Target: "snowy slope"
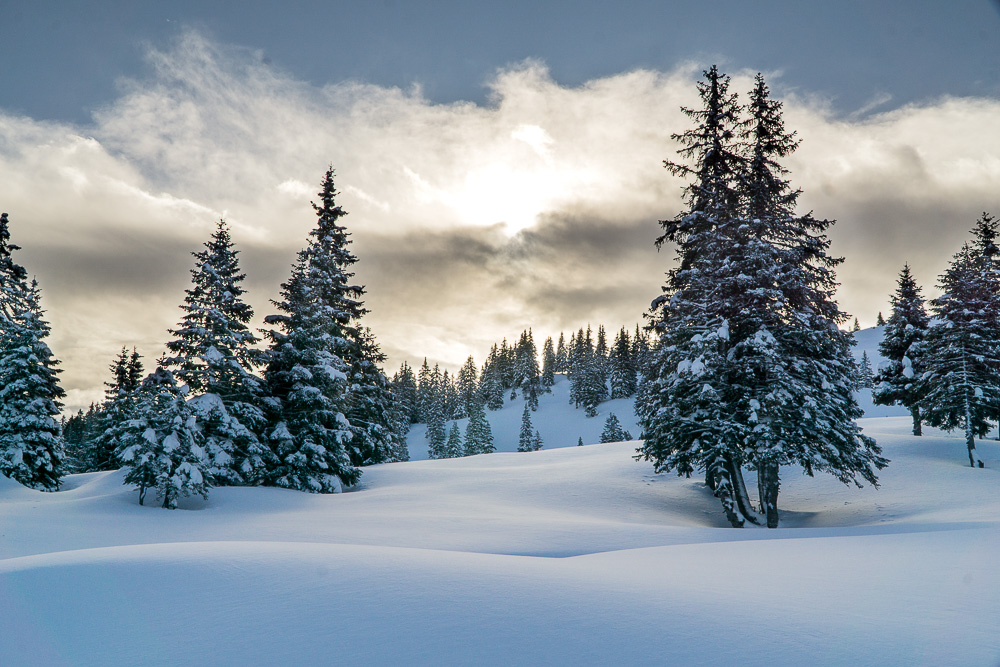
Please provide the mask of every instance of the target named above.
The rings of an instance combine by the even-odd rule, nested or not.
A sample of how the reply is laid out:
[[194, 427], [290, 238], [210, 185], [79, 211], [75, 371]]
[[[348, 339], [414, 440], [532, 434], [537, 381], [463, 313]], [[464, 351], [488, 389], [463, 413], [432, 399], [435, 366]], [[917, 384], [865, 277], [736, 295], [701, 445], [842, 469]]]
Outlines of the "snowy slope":
[[907, 435], [909, 419], [865, 419], [864, 430], [878, 439], [893, 462], [881, 475], [882, 488], [850, 489], [827, 477], [807, 478], [794, 470], [783, 470], [781, 530], [725, 528], [718, 504], [698, 481], [653, 475], [649, 464], [633, 461], [635, 442], [385, 465], [366, 469], [361, 487], [339, 496], [319, 496], [278, 489], [214, 489], [208, 502], [190, 499], [176, 512], [140, 506], [118, 472], [71, 476], [61, 493], [41, 494], [0, 479], [0, 665], [305, 664], [874, 664], [996, 664], [1000, 659], [1000, 571], [994, 566], [1000, 535], [1000, 444], [981, 442], [985, 471], [966, 467], [962, 439], [935, 433], [919, 439]]
[[[557, 373], [552, 392], [539, 396], [539, 412], [532, 412], [532, 424], [542, 437], [543, 449], [577, 446], [581, 437], [585, 444], [598, 443], [608, 415], [613, 412], [618, 418], [622, 427], [634, 437], [638, 437], [640, 431], [634, 411], [634, 398], [605, 401], [598, 406], [598, 416], [586, 418], [583, 408], [576, 409], [569, 402], [569, 381], [565, 375]], [[486, 410], [486, 416], [494, 436], [497, 452], [516, 452], [518, 443], [525, 401], [519, 392], [515, 400], [510, 400], [508, 391], [505, 395], [504, 407], [496, 411]], [[427, 460], [426, 424], [413, 425], [407, 439], [411, 460]], [[469, 419], [454, 420], [458, 424], [463, 437]], [[447, 430], [453, 422], [448, 421]]]
[[[859, 363], [862, 358], [863, 353], [867, 353], [873, 371], [877, 369], [884, 360], [879, 351], [878, 347], [884, 336], [884, 327], [872, 327], [854, 332], [854, 337], [856, 344], [852, 349], [855, 358]], [[874, 405], [871, 389], [861, 389], [858, 394], [858, 401], [866, 417], [893, 417], [909, 415], [908, 409], [901, 406], [890, 406]]]

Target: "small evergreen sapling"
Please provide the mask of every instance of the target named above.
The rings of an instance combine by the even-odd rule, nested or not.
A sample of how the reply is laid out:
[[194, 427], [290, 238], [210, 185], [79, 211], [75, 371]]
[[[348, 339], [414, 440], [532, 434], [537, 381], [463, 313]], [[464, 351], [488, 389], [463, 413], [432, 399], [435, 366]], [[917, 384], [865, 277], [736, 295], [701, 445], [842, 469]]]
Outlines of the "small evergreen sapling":
[[633, 440], [631, 434], [621, 426], [620, 421], [612, 411], [606, 420], [600, 438], [601, 443], [621, 442]]
[[465, 435], [465, 455], [487, 454], [495, 452], [494, 440], [491, 428], [486, 418], [484, 408], [477, 403], [473, 405]]

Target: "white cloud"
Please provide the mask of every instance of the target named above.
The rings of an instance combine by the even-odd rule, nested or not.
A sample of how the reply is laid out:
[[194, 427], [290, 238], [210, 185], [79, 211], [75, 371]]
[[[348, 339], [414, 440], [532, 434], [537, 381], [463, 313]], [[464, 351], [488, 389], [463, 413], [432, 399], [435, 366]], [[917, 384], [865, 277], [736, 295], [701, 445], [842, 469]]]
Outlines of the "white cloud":
[[[314, 221], [310, 204], [326, 166], [332, 163], [359, 257], [358, 278], [368, 286], [369, 321], [395, 365], [404, 357], [460, 364], [470, 352], [481, 358], [489, 343], [533, 325], [537, 337], [586, 324], [634, 325], [657, 292], [672, 255], [653, 250], [657, 221], [679, 211], [681, 183], [661, 167], [677, 148], [669, 136], [690, 126], [679, 106], [696, 106], [696, 69], [687, 64], [669, 73], [638, 70], [567, 88], [552, 80], [544, 66], [530, 61], [496, 73], [489, 105], [429, 103], [416, 88], [407, 91], [348, 82], [315, 89], [265, 65], [248, 50], [217, 45], [190, 31], [169, 51], [150, 53], [156, 76], [132, 83], [84, 129], [0, 115], [0, 207], [10, 212], [14, 241], [23, 246], [21, 261], [39, 276], [73, 405], [99, 399], [107, 365], [122, 344], [136, 344], [152, 364], [178, 315], [193, 250], [197, 250], [221, 215], [232, 223], [248, 277], [251, 301], [262, 317]], [[839, 118], [807, 97], [787, 97], [786, 122], [804, 141], [788, 165], [805, 207], [840, 222], [832, 229], [833, 251], [848, 256], [840, 272], [842, 305], [868, 324], [883, 310], [904, 260], [929, 288], [982, 209], [1000, 213], [996, 184], [1000, 175], [1000, 102], [980, 99], [945, 99], [856, 119]], [[732, 89], [749, 90], [750, 76], [740, 72]]]

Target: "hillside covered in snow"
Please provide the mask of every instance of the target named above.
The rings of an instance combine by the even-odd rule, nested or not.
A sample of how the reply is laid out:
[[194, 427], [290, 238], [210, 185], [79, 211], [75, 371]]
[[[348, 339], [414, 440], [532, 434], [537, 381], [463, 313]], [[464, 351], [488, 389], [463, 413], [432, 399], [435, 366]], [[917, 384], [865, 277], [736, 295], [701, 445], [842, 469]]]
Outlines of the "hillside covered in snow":
[[[309, 664], [768, 664], [994, 664], [999, 660], [1000, 572], [992, 564], [1000, 536], [1000, 444], [981, 442], [986, 470], [965, 465], [962, 438], [936, 432], [914, 439], [908, 417], [864, 419], [864, 432], [877, 438], [892, 462], [880, 475], [881, 488], [850, 489], [828, 476], [809, 477], [782, 469], [782, 529], [728, 529], [715, 499], [700, 480], [653, 474], [650, 464], [633, 460], [636, 443], [593, 444], [612, 402], [589, 421], [567, 404], [559, 383], [533, 416], [546, 444], [542, 452], [512, 453], [523, 404], [518, 399], [491, 416], [500, 453], [456, 459], [394, 463], [366, 468], [359, 486], [340, 495], [316, 495], [275, 488], [217, 488], [207, 500], [187, 498], [175, 513], [139, 503], [120, 472], [69, 475], [59, 493], [41, 493], [0, 478], [0, 642], [4, 665]], [[420, 429], [413, 429], [410, 448], [419, 457]], [[634, 419], [624, 407], [616, 413], [631, 431]]]

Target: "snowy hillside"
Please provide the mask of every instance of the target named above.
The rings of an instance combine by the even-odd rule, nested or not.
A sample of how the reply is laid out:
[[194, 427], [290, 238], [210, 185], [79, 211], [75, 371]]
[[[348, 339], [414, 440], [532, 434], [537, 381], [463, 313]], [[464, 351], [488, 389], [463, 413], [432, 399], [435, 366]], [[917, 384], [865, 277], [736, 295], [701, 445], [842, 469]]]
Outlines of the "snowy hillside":
[[[583, 408], [575, 409], [569, 402], [569, 382], [564, 374], [556, 374], [553, 392], [539, 396], [539, 412], [532, 412], [532, 424], [542, 437], [543, 448], [547, 449], [578, 445], [580, 437], [585, 444], [598, 443], [607, 417], [612, 412], [617, 416], [623, 428], [636, 438], [640, 431], [634, 411], [634, 398], [604, 401], [598, 405], [598, 416], [586, 418]], [[486, 416], [494, 436], [497, 452], [516, 452], [524, 407], [524, 400], [519, 392], [517, 399], [509, 400], [509, 391], [505, 396], [504, 408], [496, 411], [486, 410]], [[411, 460], [424, 460], [428, 458], [427, 450], [426, 425], [418, 424], [413, 426], [407, 438]], [[463, 434], [468, 422], [468, 418], [456, 421]], [[448, 421], [449, 430], [453, 421]]]
[[[995, 664], [1000, 660], [1000, 571], [993, 565], [1000, 536], [1000, 444], [981, 442], [986, 470], [968, 468], [961, 439], [936, 433], [919, 439], [908, 436], [909, 418], [865, 419], [864, 430], [879, 439], [892, 463], [881, 475], [882, 488], [850, 489], [823, 475], [811, 480], [792, 470], [783, 471], [781, 530], [726, 528], [718, 503], [698, 480], [653, 475], [649, 464], [633, 461], [634, 442], [384, 465], [366, 469], [361, 487], [341, 495], [313, 495], [273, 488], [214, 488], [208, 502], [188, 499], [177, 512], [140, 506], [118, 472], [70, 476], [60, 493], [39, 493], [0, 478], [0, 641], [3, 665], [304, 664], [892, 664], [896, 665]], [[536, 423], [547, 430], [546, 409], [561, 415], [556, 399], [536, 413]], [[561, 445], [580, 437], [575, 429]]]

